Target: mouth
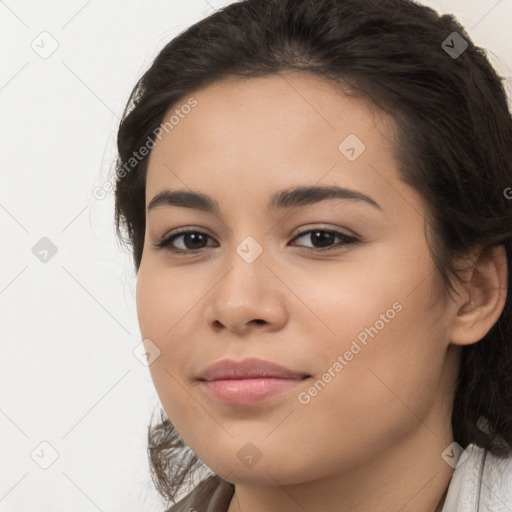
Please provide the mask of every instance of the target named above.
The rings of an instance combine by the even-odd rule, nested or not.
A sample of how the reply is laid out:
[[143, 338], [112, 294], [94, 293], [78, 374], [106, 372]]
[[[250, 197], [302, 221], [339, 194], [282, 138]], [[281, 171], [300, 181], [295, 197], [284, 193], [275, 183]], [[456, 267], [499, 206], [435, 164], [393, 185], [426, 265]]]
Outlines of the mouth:
[[200, 374], [197, 379], [202, 389], [212, 398], [223, 403], [231, 405], [248, 405], [262, 402], [295, 388], [311, 377], [308, 373], [293, 370], [271, 362], [253, 358], [241, 361], [223, 360], [212, 365]]
[[293, 389], [301, 384], [310, 377], [305, 377], [298, 379], [290, 379], [271, 377], [245, 378], [243, 379], [223, 379], [208, 381], [201, 381], [202, 388], [213, 398], [227, 404], [234, 405], [248, 405], [258, 403], [264, 401]]

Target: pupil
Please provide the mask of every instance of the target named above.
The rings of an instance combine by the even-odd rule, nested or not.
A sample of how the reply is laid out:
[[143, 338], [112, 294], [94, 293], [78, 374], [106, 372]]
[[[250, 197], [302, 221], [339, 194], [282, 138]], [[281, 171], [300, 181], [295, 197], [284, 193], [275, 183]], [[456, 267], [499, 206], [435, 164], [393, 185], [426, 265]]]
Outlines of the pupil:
[[[332, 241], [334, 240], [330, 240], [335, 236], [333, 235], [335, 234], [322, 231], [317, 231], [319, 232], [313, 232], [312, 231], [311, 236], [316, 239], [318, 236], [320, 242], [320, 246], [322, 247], [330, 245], [335, 242]], [[323, 242], [328, 242], [326, 243], [321, 243]]]
[[[196, 249], [200, 248], [201, 242], [200, 238], [204, 237], [203, 236], [202, 234], [198, 233], [187, 233], [184, 238], [185, 246], [190, 249]], [[192, 239], [192, 243], [188, 243], [186, 242], [191, 240], [189, 239]], [[198, 240], [199, 238], [199, 246], [194, 245], [194, 243], [197, 245]], [[204, 240], [201, 241], [204, 242]]]

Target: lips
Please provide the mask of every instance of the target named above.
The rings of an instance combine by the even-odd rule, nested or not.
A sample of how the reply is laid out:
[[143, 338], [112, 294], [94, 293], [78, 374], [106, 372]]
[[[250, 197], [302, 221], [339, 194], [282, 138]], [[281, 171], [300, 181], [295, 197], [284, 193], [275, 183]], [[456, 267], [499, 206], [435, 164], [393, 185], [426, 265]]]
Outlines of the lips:
[[227, 360], [222, 360], [208, 367], [197, 376], [198, 380], [208, 381], [238, 379], [273, 378], [301, 380], [310, 375], [308, 373], [293, 370], [272, 362], [254, 358], [250, 358], [241, 361]]
[[220, 361], [208, 367], [197, 377], [200, 383], [200, 388], [204, 390], [210, 398], [229, 406], [250, 406], [267, 401], [276, 396], [295, 389], [311, 376], [304, 372], [296, 371], [271, 362], [253, 358], [241, 361], [225, 360]]

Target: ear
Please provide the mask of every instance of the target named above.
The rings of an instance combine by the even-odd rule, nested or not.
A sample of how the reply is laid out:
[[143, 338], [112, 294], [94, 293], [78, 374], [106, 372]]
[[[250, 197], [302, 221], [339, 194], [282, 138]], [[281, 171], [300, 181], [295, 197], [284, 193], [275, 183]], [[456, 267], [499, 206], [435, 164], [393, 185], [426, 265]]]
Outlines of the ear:
[[507, 295], [507, 282], [508, 278], [506, 252], [503, 246], [499, 245], [477, 253], [472, 265], [469, 270], [469, 279], [466, 283], [465, 291], [457, 302], [458, 310], [452, 324], [450, 342], [456, 345], [468, 345], [480, 341], [490, 330], [499, 318], [505, 306]]

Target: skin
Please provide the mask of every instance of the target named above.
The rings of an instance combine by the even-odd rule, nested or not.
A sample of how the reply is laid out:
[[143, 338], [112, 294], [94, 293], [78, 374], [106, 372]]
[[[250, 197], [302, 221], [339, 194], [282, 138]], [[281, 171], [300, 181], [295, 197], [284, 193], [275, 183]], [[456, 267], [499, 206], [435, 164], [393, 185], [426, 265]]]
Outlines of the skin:
[[[149, 367], [163, 407], [183, 439], [209, 468], [236, 486], [228, 512], [348, 511], [433, 512], [442, 504], [453, 470], [440, 456], [453, 440], [450, 417], [461, 346], [479, 341], [499, 318], [505, 304], [506, 262], [503, 248], [468, 255], [466, 281], [455, 300], [445, 298], [425, 238], [426, 201], [400, 180], [393, 150], [393, 120], [364, 101], [344, 96], [316, 77], [302, 73], [289, 73], [258, 78], [219, 81], [193, 94], [199, 104], [156, 144], [149, 158], [145, 205], [163, 189], [188, 189], [212, 195], [220, 204], [219, 215], [165, 204], [148, 212], [143, 255], [137, 282], [137, 308], [141, 334], [159, 348], [160, 354]], [[241, 407], [222, 404], [206, 394], [195, 377], [202, 369], [223, 358], [239, 360], [248, 357], [266, 359], [313, 376], [291, 390], [255, 405]], [[335, 185], [352, 188], [375, 199], [381, 210], [361, 201], [332, 199], [294, 209], [267, 211], [266, 204], [273, 193], [296, 185]], [[352, 341], [397, 302], [403, 307], [307, 404], [299, 403], [298, 394], [307, 390], [350, 348]], [[153, 245], [177, 228], [185, 227], [209, 234], [196, 254], [176, 254]], [[296, 236], [299, 228], [336, 230], [362, 240], [359, 244], [341, 246], [339, 237], [332, 239], [331, 252], [308, 253], [305, 248], [323, 247], [309, 235]], [[352, 132], [367, 146], [357, 159], [349, 161], [337, 147]], [[249, 264], [235, 250], [250, 235], [264, 251]], [[249, 468], [236, 454], [250, 441], [262, 457]], [[173, 246], [190, 251], [197, 246], [179, 236]]]

